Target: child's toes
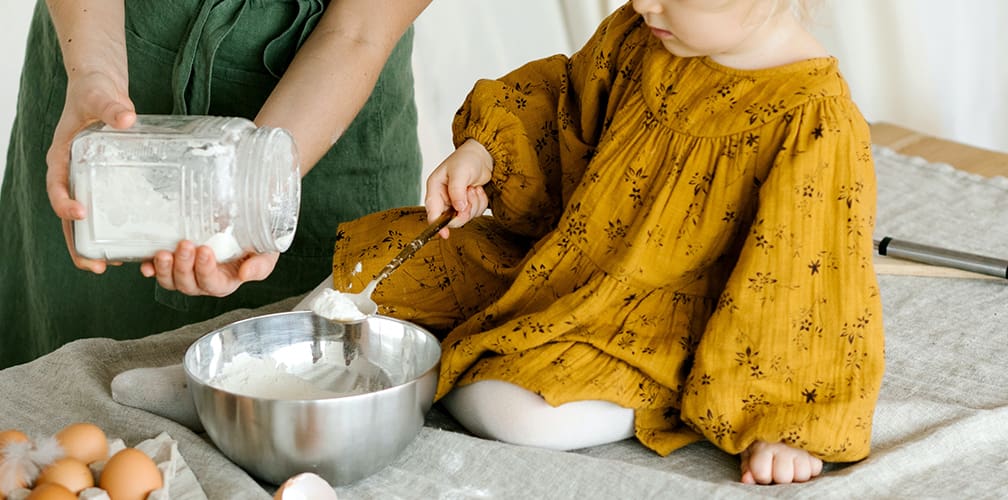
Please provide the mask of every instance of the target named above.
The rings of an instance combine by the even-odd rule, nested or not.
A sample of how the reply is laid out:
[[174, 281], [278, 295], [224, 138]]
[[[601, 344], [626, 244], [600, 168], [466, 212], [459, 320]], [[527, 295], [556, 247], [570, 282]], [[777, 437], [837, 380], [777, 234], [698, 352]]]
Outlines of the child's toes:
[[793, 482], [805, 482], [812, 478], [812, 467], [811, 460], [807, 457], [796, 457], [793, 462]]
[[755, 452], [750, 455], [748, 462], [748, 469], [749, 473], [752, 478], [754, 483], [763, 484], [770, 484], [774, 481], [775, 471], [773, 456], [772, 454], [761, 452]]
[[756, 482], [751, 471], [745, 469], [742, 474], [741, 481], [744, 484], [756, 484]]
[[795, 475], [795, 462], [792, 460], [786, 460], [779, 456], [774, 458], [773, 463], [773, 482], [779, 484], [784, 484], [793, 482]]

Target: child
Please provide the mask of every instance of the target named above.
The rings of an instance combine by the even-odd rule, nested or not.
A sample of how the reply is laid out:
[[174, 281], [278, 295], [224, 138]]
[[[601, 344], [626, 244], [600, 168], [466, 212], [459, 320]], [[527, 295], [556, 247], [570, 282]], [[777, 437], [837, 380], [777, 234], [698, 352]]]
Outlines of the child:
[[869, 132], [833, 60], [792, 13], [801, 4], [770, 0], [634, 0], [612, 14], [578, 53], [531, 62], [496, 81], [479, 81], [457, 114], [453, 131], [458, 149], [431, 174], [425, 209], [400, 209], [375, 214], [340, 226], [334, 257], [335, 288], [357, 292], [413, 236], [450, 204], [460, 212], [452, 226], [380, 285], [374, 297], [386, 314], [418, 323], [444, 335], [438, 399], [473, 434], [523, 444], [569, 450], [631, 437], [662, 455], [702, 438], [740, 457], [743, 483], [798, 483], [820, 474], [824, 461], [855, 461], [868, 455], [873, 413], [883, 371], [883, 340], [880, 298], [872, 264], [875, 183]]

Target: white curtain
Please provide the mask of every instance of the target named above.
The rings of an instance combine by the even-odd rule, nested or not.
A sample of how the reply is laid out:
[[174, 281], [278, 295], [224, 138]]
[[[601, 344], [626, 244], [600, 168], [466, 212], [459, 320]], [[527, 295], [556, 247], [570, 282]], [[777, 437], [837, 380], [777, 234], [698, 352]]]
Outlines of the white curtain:
[[[838, 57], [856, 100], [869, 121], [886, 121], [982, 147], [1008, 151], [1008, 29], [1008, 0], [818, 0], [812, 28], [829, 50]], [[624, 2], [619, 0], [434, 0], [416, 23], [415, 64], [421, 139], [428, 171], [451, 151], [450, 130], [451, 117], [477, 78], [496, 77], [531, 60], [557, 53], [568, 54], [582, 45], [603, 17]], [[0, 89], [0, 158], [6, 158], [8, 131], [12, 121], [21, 61], [33, 1], [11, 2], [0, 36], [8, 49], [0, 53]]]
[[932, 134], [991, 149], [1008, 151], [1008, 32], [1004, 28], [1008, 20], [1008, 2], [998, 0], [826, 0], [816, 12], [813, 30], [827, 47], [840, 59], [841, 68], [850, 84], [854, 98], [870, 121], [887, 121]]
[[[1008, 151], [1008, 36], [1008, 0], [822, 0], [814, 3], [811, 29], [839, 60], [855, 99], [868, 121], [885, 121], [978, 146]], [[617, 0], [434, 0], [417, 22], [417, 43], [414, 57], [426, 169], [431, 169], [452, 150], [449, 129], [452, 115], [477, 78], [498, 76], [531, 60], [557, 53], [569, 54], [584, 43], [604, 16], [625, 2]]]
[[415, 34], [414, 71], [416, 76], [417, 104], [420, 115], [419, 129], [426, 173], [430, 171], [453, 150], [450, 129], [452, 117], [477, 79], [498, 77], [530, 61], [559, 53], [569, 54], [584, 44], [602, 19], [623, 2], [610, 0], [434, 0], [417, 21]]

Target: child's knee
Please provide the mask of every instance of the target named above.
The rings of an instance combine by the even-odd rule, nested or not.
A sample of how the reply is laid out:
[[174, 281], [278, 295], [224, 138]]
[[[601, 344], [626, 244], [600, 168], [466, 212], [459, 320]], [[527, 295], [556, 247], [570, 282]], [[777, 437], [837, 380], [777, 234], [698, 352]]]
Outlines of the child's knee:
[[634, 435], [634, 411], [606, 401], [591, 400], [570, 402], [555, 407], [550, 405], [539, 395], [513, 384], [495, 380], [485, 380], [457, 388], [442, 400], [449, 412], [472, 433], [478, 436], [515, 444], [560, 450], [570, 450], [603, 444], [628, 438]]

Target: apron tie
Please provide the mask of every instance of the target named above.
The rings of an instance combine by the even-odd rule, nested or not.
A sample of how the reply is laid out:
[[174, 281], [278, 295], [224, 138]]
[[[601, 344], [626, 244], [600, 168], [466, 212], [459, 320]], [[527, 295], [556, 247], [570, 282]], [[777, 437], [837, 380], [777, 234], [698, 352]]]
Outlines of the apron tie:
[[322, 0], [302, 0], [297, 2], [297, 14], [294, 20], [286, 30], [267, 44], [263, 56], [263, 64], [274, 77], [280, 78], [286, 70], [296, 52], [311, 33], [318, 23], [325, 8], [325, 5]]
[[249, 0], [206, 0], [202, 4], [176, 57], [172, 83], [173, 101], [173, 114], [188, 115], [205, 115], [209, 112], [213, 65], [216, 52], [224, 38], [228, 35], [246, 7]]
[[[217, 50], [253, 0], [204, 0], [176, 57], [172, 86], [174, 114], [204, 115], [210, 109], [213, 68]], [[283, 75], [295, 54], [318, 23], [325, 9], [326, 2], [322, 0], [298, 0], [292, 3], [296, 6], [297, 12], [290, 25], [265, 46], [262, 61], [267, 71], [278, 79]]]

